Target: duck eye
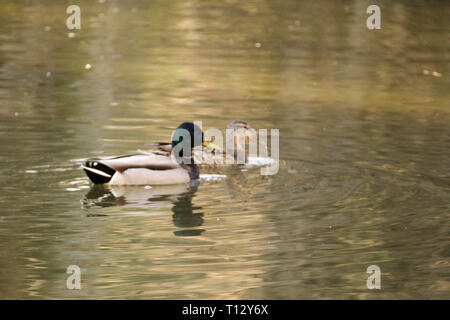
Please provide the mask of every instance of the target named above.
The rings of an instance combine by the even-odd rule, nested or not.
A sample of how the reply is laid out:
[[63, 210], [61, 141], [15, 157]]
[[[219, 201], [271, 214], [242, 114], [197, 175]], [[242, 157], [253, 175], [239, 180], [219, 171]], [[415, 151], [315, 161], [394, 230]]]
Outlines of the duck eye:
[[97, 162], [93, 162], [92, 165], [93, 167], [97, 166], [98, 163]]

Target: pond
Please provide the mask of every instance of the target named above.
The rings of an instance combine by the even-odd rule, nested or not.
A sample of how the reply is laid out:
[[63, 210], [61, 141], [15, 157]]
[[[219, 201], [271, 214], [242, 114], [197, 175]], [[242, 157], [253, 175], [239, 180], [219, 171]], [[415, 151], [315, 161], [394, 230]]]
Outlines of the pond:
[[[366, 25], [368, 1], [235, 1], [162, 1], [81, 1], [81, 30], [67, 30], [66, 4], [53, 1], [3, 1], [0, 5], [0, 299], [119, 299], [449, 299], [450, 123], [450, 83], [449, 2], [440, 1], [401, 1], [381, 3], [381, 30], [369, 30]], [[154, 142], [168, 140], [173, 129], [184, 121], [202, 120], [204, 128], [224, 129], [233, 119], [244, 119], [255, 129], [279, 129], [279, 171], [273, 175], [261, 175], [258, 165], [203, 171], [198, 185], [114, 187], [92, 185], [80, 167], [86, 158], [127, 154], [154, 148]], [[66, 288], [68, 266], [77, 265], [81, 271], [81, 291]], [[366, 285], [369, 265], [380, 266], [381, 290], [369, 290]]]

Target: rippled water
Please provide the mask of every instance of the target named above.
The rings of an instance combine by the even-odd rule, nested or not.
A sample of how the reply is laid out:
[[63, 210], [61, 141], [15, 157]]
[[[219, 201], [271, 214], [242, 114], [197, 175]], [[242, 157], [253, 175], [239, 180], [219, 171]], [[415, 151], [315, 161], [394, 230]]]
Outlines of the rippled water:
[[[449, 299], [450, 120], [449, 89], [449, 3], [444, 1], [399, 1], [381, 4], [382, 30], [370, 31], [365, 26], [367, 2], [363, 1], [101, 1], [80, 1], [83, 28], [71, 35], [64, 25], [66, 5], [50, 1], [5, 1], [0, 4], [0, 255], [0, 298], [301, 299], [332, 298], [336, 299], [427, 298]], [[152, 143], [169, 139], [172, 129], [184, 120], [202, 120], [205, 128], [215, 127], [223, 130], [232, 119], [245, 119], [255, 128], [280, 128], [280, 167], [277, 175], [261, 176], [258, 165], [203, 173], [198, 186], [138, 187], [92, 187], [80, 167], [83, 159], [152, 149]], [[78, 265], [81, 269], [82, 290], [66, 290], [67, 266]], [[374, 264], [381, 268], [382, 290], [367, 290], [367, 267]]]

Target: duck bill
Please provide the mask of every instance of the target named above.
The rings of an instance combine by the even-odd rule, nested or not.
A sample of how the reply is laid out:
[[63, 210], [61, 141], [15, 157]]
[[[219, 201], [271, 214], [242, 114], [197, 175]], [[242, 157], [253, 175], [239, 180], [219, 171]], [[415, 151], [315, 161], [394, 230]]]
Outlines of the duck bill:
[[216, 145], [208, 141], [203, 141], [202, 145], [204, 146], [202, 147], [206, 147], [212, 149], [213, 151], [220, 150], [222, 149], [220, 148]]
[[248, 141], [253, 142], [257, 142], [257, 139], [254, 138], [250, 136], [246, 136]]

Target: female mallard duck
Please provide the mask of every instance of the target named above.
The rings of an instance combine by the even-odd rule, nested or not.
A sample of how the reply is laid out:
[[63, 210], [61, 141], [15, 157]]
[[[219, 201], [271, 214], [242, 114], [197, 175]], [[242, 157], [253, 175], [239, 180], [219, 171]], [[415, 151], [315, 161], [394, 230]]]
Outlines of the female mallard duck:
[[[238, 155], [244, 155], [244, 163], [247, 163], [248, 155], [245, 151], [247, 138], [248, 140], [255, 141], [252, 137], [255, 133], [251, 131], [249, 124], [243, 120], [234, 120], [227, 126], [227, 130], [232, 130], [232, 133], [234, 141], [234, 147], [230, 145], [232, 143], [226, 143], [226, 147], [225, 151], [209, 142], [208, 148], [205, 148], [201, 150], [193, 150], [193, 156], [196, 164], [201, 168], [232, 165], [234, 164], [238, 164]], [[159, 142], [157, 145], [159, 150], [155, 153], [168, 156], [172, 151], [172, 144], [168, 142]]]
[[[177, 152], [171, 152], [172, 158], [170, 155], [151, 154], [141, 155], [126, 155], [101, 159], [89, 159], [83, 168], [87, 175], [93, 183], [98, 184], [123, 185], [163, 185], [185, 183], [191, 180], [199, 178], [199, 169], [192, 156], [192, 152], [182, 153], [188, 148], [190, 152], [195, 147], [200, 145], [209, 146], [208, 142], [203, 140], [203, 133], [198, 126], [190, 122], [184, 122], [173, 132], [171, 146]], [[185, 137], [186, 139], [185, 143], [182, 143]]]

